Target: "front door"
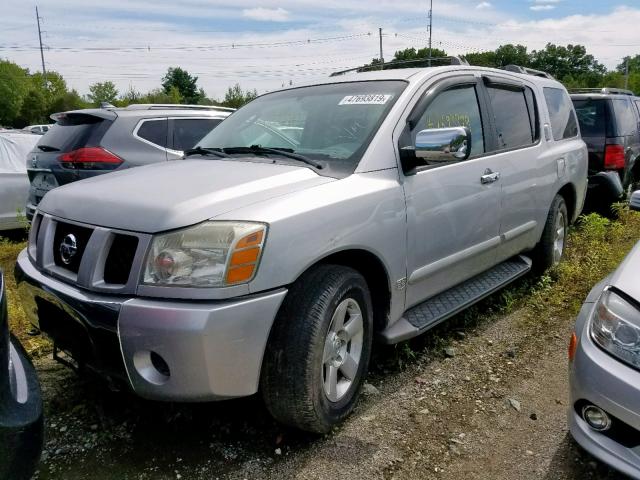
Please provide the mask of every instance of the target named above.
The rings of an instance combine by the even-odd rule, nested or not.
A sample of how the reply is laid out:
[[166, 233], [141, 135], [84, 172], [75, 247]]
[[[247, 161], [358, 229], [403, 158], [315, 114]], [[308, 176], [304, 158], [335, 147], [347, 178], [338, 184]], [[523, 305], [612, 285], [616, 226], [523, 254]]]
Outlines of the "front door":
[[[422, 129], [467, 126], [471, 132], [471, 154], [469, 159], [445, 164], [421, 165], [405, 176], [404, 183], [407, 206], [408, 239], [407, 252], [407, 286], [406, 309], [489, 268], [494, 264], [499, 243], [501, 183], [499, 177], [491, 174], [495, 171], [494, 159], [487, 153], [488, 121], [484, 108], [482, 86], [474, 76], [466, 75], [458, 81], [446, 80], [443, 86], [436, 86], [425, 93], [426, 102], [419, 100], [416, 105], [425, 104], [424, 112], [412, 116], [417, 119], [410, 130], [410, 141], [414, 146], [417, 133]], [[409, 141], [409, 135], [405, 135], [405, 141]]]

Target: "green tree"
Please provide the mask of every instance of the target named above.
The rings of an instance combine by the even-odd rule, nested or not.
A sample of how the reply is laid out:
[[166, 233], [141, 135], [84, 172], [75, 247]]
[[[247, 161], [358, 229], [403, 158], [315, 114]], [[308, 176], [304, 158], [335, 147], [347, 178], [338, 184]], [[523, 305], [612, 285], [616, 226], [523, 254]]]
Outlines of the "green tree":
[[49, 123], [46, 116], [48, 104], [42, 90], [33, 88], [34, 89], [29, 90], [23, 99], [19, 114], [14, 123], [14, 126], [21, 127], [32, 124]]
[[172, 96], [171, 90], [174, 88], [179, 92], [180, 96], [186, 103], [197, 104], [201, 98], [201, 91], [198, 90], [197, 83], [198, 77], [192, 76], [185, 70], [179, 67], [170, 67], [162, 80], [162, 86], [165, 93]]
[[118, 91], [114, 83], [110, 81], [103, 82], [98, 82], [93, 84], [89, 86], [89, 92], [90, 92], [87, 96], [90, 102], [92, 102], [95, 106], [99, 106], [101, 102], [113, 103], [117, 99], [118, 95]]
[[47, 113], [49, 114], [73, 110], [81, 109], [89, 107], [87, 103], [77, 91], [74, 89], [57, 97], [49, 104]]
[[252, 100], [258, 96], [257, 90], [254, 89], [253, 91], [249, 90], [244, 91], [241, 87], [237, 82], [233, 87], [229, 87], [222, 102], [223, 106], [234, 108], [238, 108], [242, 106]]
[[27, 69], [23, 69], [16, 64], [7, 60], [0, 60], [0, 125], [11, 126], [19, 117], [24, 98], [31, 89], [31, 80]]
[[620, 73], [624, 74], [626, 70], [626, 62], [628, 62], [629, 69], [629, 73], [633, 73], [640, 72], [640, 55], [634, 55], [633, 57], [627, 56], [623, 58], [621, 63], [616, 67], [616, 71]]
[[602, 76], [606, 73], [606, 68], [595, 59], [593, 55], [587, 54], [585, 46], [579, 45], [575, 45], [559, 46], [549, 43], [543, 50], [537, 51], [533, 51], [531, 55], [531, 66], [549, 73], [559, 80], [580, 78], [582, 82], [591, 83], [596, 83], [602, 80]]

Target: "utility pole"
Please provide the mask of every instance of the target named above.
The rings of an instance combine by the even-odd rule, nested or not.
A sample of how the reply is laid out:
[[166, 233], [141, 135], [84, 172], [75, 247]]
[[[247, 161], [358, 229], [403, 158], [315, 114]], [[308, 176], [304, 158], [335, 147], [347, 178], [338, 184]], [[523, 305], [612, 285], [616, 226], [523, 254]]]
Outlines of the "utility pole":
[[625, 60], [625, 89], [628, 89], [629, 73], [629, 57], [626, 57]]
[[380, 61], [380, 69], [383, 70], [384, 68], [383, 48], [382, 41], [382, 29], [383, 28], [379, 27], [379, 37]]
[[432, 63], [431, 59], [432, 55], [432, 29], [433, 5], [433, 0], [430, 0], [429, 21], [429, 41], [428, 48], [429, 46], [428, 55], [429, 59], [428, 60], [428, 66], [431, 67]]
[[38, 7], [37, 6], [35, 7], [36, 11], [36, 15], [38, 31], [40, 51], [42, 64], [42, 70], [45, 87], [47, 86], [46, 73], [44, 57], [43, 51], [42, 38], [40, 24], [40, 19], [38, 11]]

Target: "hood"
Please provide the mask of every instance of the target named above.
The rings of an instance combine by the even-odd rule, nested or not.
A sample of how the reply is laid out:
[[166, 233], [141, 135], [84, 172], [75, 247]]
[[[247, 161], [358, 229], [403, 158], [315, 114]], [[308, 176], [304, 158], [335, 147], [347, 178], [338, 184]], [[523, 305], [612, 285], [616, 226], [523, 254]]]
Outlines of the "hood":
[[614, 286], [621, 291], [632, 297], [638, 302], [640, 302], [640, 242], [638, 242], [611, 277], [609, 281], [609, 285]]
[[176, 161], [139, 167], [94, 177], [57, 188], [47, 193], [39, 206], [39, 210], [52, 215], [88, 224], [138, 232], [153, 233], [192, 225], [227, 212], [276, 197], [336, 180], [321, 176], [305, 167], [245, 161], [193, 160]]

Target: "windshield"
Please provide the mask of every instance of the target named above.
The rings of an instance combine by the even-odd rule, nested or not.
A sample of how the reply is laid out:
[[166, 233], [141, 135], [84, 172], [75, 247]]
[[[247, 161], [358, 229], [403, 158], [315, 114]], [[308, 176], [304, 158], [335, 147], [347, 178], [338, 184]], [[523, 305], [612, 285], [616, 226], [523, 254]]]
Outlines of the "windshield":
[[298, 88], [271, 93], [258, 98], [231, 115], [197, 144], [204, 148], [261, 147], [285, 149], [318, 161], [329, 169], [353, 171], [384, 118], [407, 84], [402, 81], [366, 81], [360, 82], [340, 83]]

